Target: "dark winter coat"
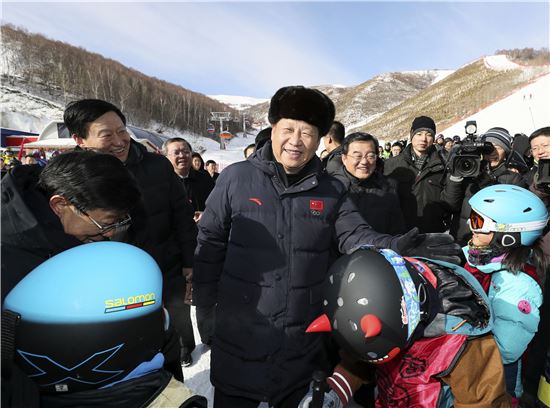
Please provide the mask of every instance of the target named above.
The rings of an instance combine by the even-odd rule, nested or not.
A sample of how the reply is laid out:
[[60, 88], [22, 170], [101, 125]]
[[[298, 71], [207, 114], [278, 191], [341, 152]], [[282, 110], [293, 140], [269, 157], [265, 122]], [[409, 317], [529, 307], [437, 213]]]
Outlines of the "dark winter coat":
[[189, 201], [195, 211], [204, 211], [207, 198], [214, 187], [215, 183], [214, 179], [207, 173], [197, 171], [192, 168], [190, 168], [188, 176], [185, 178], [180, 178], [180, 180], [183, 184]]
[[133, 242], [144, 249], [156, 260], [165, 278], [181, 276], [182, 267], [191, 267], [196, 243], [196, 225], [193, 219], [193, 210], [187, 199], [184, 188], [174, 171], [171, 163], [164, 156], [148, 152], [144, 146], [132, 140], [128, 158], [124, 165], [134, 176], [141, 190], [145, 214], [132, 214], [134, 220], [141, 217], [146, 219], [146, 227], [138, 229]]
[[412, 145], [408, 144], [400, 155], [387, 159], [384, 165], [384, 174], [398, 182], [398, 194], [402, 212], [405, 219], [407, 230], [417, 226], [422, 233], [444, 232], [449, 228], [450, 217], [456, 203], [461, 201], [462, 191], [459, 183], [449, 181], [445, 171], [445, 161], [434, 146], [429, 150], [427, 161], [420, 172], [414, 165], [412, 154]]
[[1, 229], [1, 284], [2, 302], [11, 289], [30, 272], [36, 267], [45, 261], [61, 252], [81, 244], [76, 238], [65, 233], [59, 219], [50, 208], [48, 197], [36, 187], [42, 167], [38, 165], [27, 165], [14, 167], [2, 180], [1, 190], [2, 194]]
[[342, 146], [340, 145], [330, 152], [323, 160], [323, 164], [327, 172], [331, 174], [339, 169], [342, 165], [342, 161], [341, 159], [343, 151]]
[[[535, 335], [530, 345], [527, 357], [527, 362], [523, 370], [524, 374], [523, 384], [525, 393], [531, 396], [536, 396], [539, 385], [540, 377], [544, 374], [545, 363], [548, 364], [547, 352], [550, 346], [550, 336], [547, 335], [550, 331], [550, 289], [550, 271], [546, 271], [545, 282], [544, 280], [543, 302], [540, 308], [540, 314], [541, 318], [537, 333]], [[550, 193], [542, 191], [531, 184], [529, 190], [538, 196], [545, 203], [547, 210], [550, 210]], [[547, 226], [541, 245], [546, 256], [550, 256], [550, 227]]]
[[367, 180], [359, 180], [348, 172], [342, 164], [332, 175], [339, 180], [345, 185], [349, 195], [361, 214], [374, 230], [378, 232], [394, 235], [406, 232], [406, 228], [397, 193], [397, 183], [392, 179], [387, 178], [377, 170]]
[[525, 182], [524, 178], [519, 174], [508, 169], [502, 164], [495, 169], [489, 170], [485, 162], [482, 162], [483, 169], [479, 176], [473, 179], [471, 178], [464, 180], [464, 197], [461, 204], [460, 217], [454, 218], [450, 232], [455, 238], [458, 243], [462, 246], [466, 245], [471, 236], [471, 232], [468, 226], [467, 221], [470, 215], [471, 207], [468, 202], [473, 195], [485, 187], [497, 184], [511, 184], [526, 188], [528, 187]]
[[319, 358], [323, 358], [322, 336], [304, 333], [307, 327], [320, 313], [322, 308], [322, 288], [330, 262], [329, 251], [334, 241], [338, 243], [340, 252], [345, 252], [363, 242], [385, 247], [395, 247], [395, 237], [376, 233], [367, 225], [347, 195], [343, 184], [323, 171], [318, 157], [312, 158], [295, 183], [287, 186], [281, 165], [273, 161], [270, 140], [265, 146], [245, 161], [231, 165], [222, 172], [207, 202], [206, 209], [199, 224], [199, 233], [193, 274], [194, 302], [198, 307], [208, 307], [217, 303], [215, 336], [212, 343], [211, 377], [212, 384], [226, 394], [277, 403], [287, 395], [311, 381], [312, 372], [319, 367]]

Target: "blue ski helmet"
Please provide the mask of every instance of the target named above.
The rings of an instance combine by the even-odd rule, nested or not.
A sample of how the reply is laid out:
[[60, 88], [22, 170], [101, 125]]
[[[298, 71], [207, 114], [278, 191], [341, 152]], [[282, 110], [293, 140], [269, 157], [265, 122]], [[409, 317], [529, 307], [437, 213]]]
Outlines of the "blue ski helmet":
[[[521, 245], [530, 246], [541, 236], [548, 220], [548, 212], [542, 200], [533, 193], [519, 186], [503, 184], [497, 184], [482, 189], [470, 198], [469, 203], [476, 216], [480, 216], [478, 226], [472, 227], [472, 216], [469, 223], [472, 229], [478, 228], [489, 232], [514, 233], [519, 233], [521, 238]], [[484, 227], [483, 219], [489, 217]]]
[[[14, 287], [6, 297], [3, 307], [3, 318], [7, 313], [16, 317], [12, 332], [14, 363], [35, 382], [42, 393], [74, 392], [98, 388], [122, 379], [142, 362], [151, 360], [161, 349], [163, 338], [162, 276], [157, 264], [147, 253], [131, 245], [115, 242], [96, 242], [75, 247], [59, 254], [38, 266]], [[3, 337], [6, 329], [10, 328], [3, 327]]]

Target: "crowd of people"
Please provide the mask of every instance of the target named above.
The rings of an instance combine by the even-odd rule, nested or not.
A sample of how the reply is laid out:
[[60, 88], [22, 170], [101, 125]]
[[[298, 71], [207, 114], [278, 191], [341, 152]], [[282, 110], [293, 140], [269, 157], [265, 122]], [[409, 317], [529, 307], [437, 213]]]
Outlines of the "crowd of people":
[[[210, 380], [214, 388], [214, 408], [253, 408], [263, 402], [278, 408], [345, 407], [353, 398], [358, 406], [401, 407], [536, 407], [549, 402], [547, 286], [550, 250], [547, 225], [550, 190], [547, 161], [550, 157], [550, 126], [515, 136], [498, 126], [476, 136], [486, 146], [479, 158], [479, 172], [466, 176], [450, 166], [462, 142], [460, 137], [444, 138], [431, 117], [419, 115], [412, 122], [408, 140], [380, 143], [376, 136], [363, 132], [348, 133], [336, 119], [332, 99], [316, 89], [291, 86], [279, 89], [271, 99], [268, 117], [271, 126], [259, 132], [254, 143], [244, 148], [244, 160], [218, 171], [215, 160], [206, 162], [183, 137], [166, 140], [161, 155], [151, 153], [129, 137], [124, 113], [108, 101], [85, 99], [68, 104], [63, 119], [78, 147], [54, 157], [47, 163], [14, 164], [2, 177], [2, 405], [7, 406], [169, 406], [204, 407], [206, 402], [183, 385], [182, 367], [193, 364], [191, 353], [196, 345], [190, 314], [195, 306], [200, 341], [211, 348]], [[31, 294], [42, 291], [54, 299], [65, 291], [81, 300], [47, 308]], [[82, 329], [72, 353], [63, 353], [64, 343], [55, 336]], [[320, 369], [329, 377], [312, 387], [313, 374]], [[103, 272], [90, 281], [93, 268], [79, 266], [80, 261], [91, 263]], [[96, 344], [89, 327], [108, 335]], [[109, 353], [92, 367], [91, 361]], [[322, 143], [324, 154], [315, 155]]]

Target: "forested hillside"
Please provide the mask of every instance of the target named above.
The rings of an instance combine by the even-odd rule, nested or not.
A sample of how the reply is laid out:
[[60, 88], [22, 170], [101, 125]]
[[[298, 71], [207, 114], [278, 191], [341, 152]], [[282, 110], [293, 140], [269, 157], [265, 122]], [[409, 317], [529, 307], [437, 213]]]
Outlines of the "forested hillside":
[[[121, 108], [131, 124], [162, 132], [164, 126], [205, 135], [212, 111], [231, 111], [233, 117], [240, 118], [235, 110], [206, 96], [156, 78], [147, 76], [118, 62], [59, 41], [55, 41], [38, 34], [33, 34], [9, 25], [1, 25], [2, 40], [1, 63], [2, 85], [7, 86], [18, 86], [29, 92], [45, 88], [52, 100], [63, 105], [72, 100], [82, 98], [98, 98], [110, 101]], [[229, 126], [239, 130], [243, 125], [231, 122]]]

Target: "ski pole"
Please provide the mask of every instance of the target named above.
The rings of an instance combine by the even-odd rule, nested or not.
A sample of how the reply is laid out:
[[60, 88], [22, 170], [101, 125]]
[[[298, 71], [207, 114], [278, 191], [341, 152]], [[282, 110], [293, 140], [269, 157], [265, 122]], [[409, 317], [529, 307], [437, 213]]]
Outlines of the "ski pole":
[[324, 395], [326, 387], [326, 374], [322, 371], [318, 370], [313, 372], [312, 395], [312, 399], [310, 405], [309, 403], [309, 408], [322, 408], [324, 401]]

